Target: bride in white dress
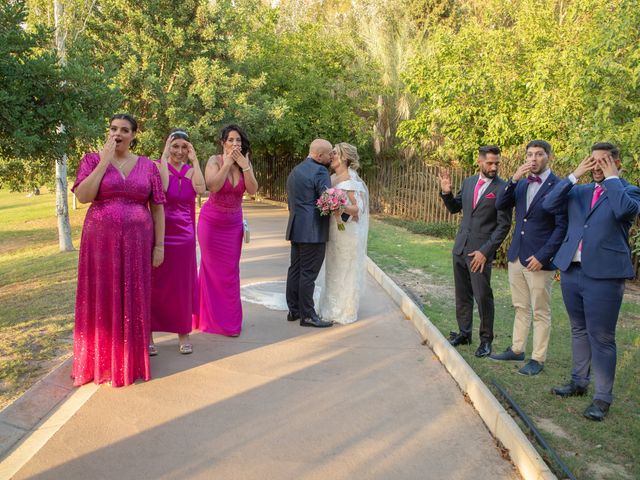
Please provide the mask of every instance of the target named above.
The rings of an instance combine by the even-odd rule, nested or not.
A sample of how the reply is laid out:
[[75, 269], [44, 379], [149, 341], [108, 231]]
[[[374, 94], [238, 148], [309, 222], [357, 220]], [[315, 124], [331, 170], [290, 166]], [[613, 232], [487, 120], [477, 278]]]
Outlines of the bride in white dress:
[[[356, 171], [359, 166], [359, 158], [356, 147], [347, 143], [337, 143], [334, 148], [334, 156], [330, 167], [335, 171], [332, 177], [332, 186], [347, 192], [349, 202], [343, 219], [337, 215], [331, 221], [324, 263], [317, 280], [314, 298], [319, 314], [324, 320], [342, 324], [354, 323], [358, 318], [358, 310], [361, 296], [365, 287], [367, 242], [369, 222], [369, 195], [367, 187]], [[270, 309], [288, 311], [285, 295], [285, 281], [255, 283], [246, 285], [241, 288], [241, 297], [243, 301], [262, 305]], [[344, 223], [345, 230], [338, 230], [338, 222]]]
[[343, 324], [353, 323], [357, 320], [360, 297], [365, 284], [366, 266], [366, 256], [369, 220], [369, 197], [367, 187], [356, 172], [359, 165], [359, 158], [356, 147], [347, 143], [339, 143], [335, 145], [331, 168], [335, 172], [332, 176], [332, 186], [347, 192], [349, 204], [345, 211], [349, 216], [344, 223], [345, 230], [338, 230], [338, 223], [342, 223], [342, 219], [337, 215], [336, 220], [330, 223], [329, 239], [327, 243], [324, 266], [324, 285], [320, 283], [319, 315], [324, 319]]

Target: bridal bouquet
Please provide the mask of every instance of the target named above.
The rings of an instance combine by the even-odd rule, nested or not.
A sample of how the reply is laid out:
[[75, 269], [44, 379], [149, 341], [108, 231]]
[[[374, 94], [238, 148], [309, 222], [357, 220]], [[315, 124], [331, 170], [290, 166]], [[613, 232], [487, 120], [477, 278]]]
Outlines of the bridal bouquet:
[[[348, 200], [346, 192], [340, 189], [334, 188], [328, 188], [316, 201], [316, 207], [319, 209], [322, 216], [327, 215], [334, 214], [335, 212], [342, 211], [348, 203]], [[339, 230], [345, 230], [344, 224], [339, 220], [338, 225]]]

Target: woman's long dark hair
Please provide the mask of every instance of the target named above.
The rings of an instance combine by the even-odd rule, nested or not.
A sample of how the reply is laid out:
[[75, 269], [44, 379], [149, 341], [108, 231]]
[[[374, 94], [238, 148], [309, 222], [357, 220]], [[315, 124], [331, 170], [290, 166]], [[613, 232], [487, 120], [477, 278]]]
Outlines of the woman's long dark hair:
[[247, 135], [241, 127], [235, 124], [231, 124], [226, 126], [221, 130], [220, 135], [220, 141], [222, 144], [227, 141], [230, 132], [235, 131], [240, 135], [241, 141], [241, 151], [242, 155], [245, 155], [251, 151], [250, 142]]

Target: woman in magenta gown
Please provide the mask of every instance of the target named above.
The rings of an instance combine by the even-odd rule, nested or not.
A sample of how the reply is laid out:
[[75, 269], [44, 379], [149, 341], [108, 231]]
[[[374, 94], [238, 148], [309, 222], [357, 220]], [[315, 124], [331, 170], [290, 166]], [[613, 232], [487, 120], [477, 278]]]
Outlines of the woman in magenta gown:
[[[205, 192], [205, 181], [193, 147], [189, 140], [189, 136], [184, 130], [173, 129], [168, 138], [159, 165], [160, 173], [167, 200], [164, 206], [165, 219], [164, 262], [160, 267], [153, 269], [152, 278], [151, 313], [151, 332], [169, 332], [178, 334], [180, 354], [190, 354], [194, 350], [189, 340], [189, 334], [192, 330], [193, 316], [197, 315], [198, 297], [195, 222], [195, 196]], [[158, 354], [152, 334], [149, 350], [151, 356]]]
[[244, 131], [238, 125], [229, 125], [221, 130], [220, 141], [224, 154], [212, 156], [208, 161], [205, 171], [205, 180], [211, 195], [201, 210], [198, 225], [198, 237], [201, 253], [201, 259], [199, 279], [200, 297], [199, 322], [194, 326], [203, 332], [234, 336], [240, 335], [242, 323], [242, 309], [240, 297], [240, 278], [239, 265], [243, 234], [242, 196], [246, 190], [250, 195], [257, 193], [258, 185], [249, 158], [250, 143]]
[[92, 381], [97, 384], [109, 383], [116, 388], [134, 383], [137, 379], [150, 380], [150, 368], [148, 351], [150, 331], [151, 266], [159, 266], [163, 260], [164, 217], [163, 204], [165, 200], [159, 171], [152, 161], [129, 151], [130, 146], [135, 144], [137, 124], [134, 118], [125, 114], [118, 114], [111, 118], [108, 140], [100, 153], [87, 153], [81, 161], [73, 190], [80, 203], [91, 203], [86, 215], [82, 232], [79, 258], [74, 337], [74, 354], [72, 374], [76, 387]]

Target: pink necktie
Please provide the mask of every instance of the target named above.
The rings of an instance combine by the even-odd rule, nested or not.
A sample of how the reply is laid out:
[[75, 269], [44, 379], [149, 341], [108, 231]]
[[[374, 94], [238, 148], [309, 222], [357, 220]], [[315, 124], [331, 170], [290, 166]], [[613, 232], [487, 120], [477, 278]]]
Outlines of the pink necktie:
[[[593, 208], [602, 194], [604, 190], [599, 184], [596, 184], [595, 187], [592, 198], [591, 205], [591, 209]], [[579, 248], [580, 251], [582, 251], [582, 241], [580, 241]]]
[[477, 204], [478, 196], [479, 191], [481, 188], [486, 182], [481, 178], [480, 178], [477, 183], [474, 190], [473, 207], [475, 209]]
[[602, 194], [604, 190], [599, 184], [596, 184], [593, 194], [591, 204], [591, 208], [593, 208]]

